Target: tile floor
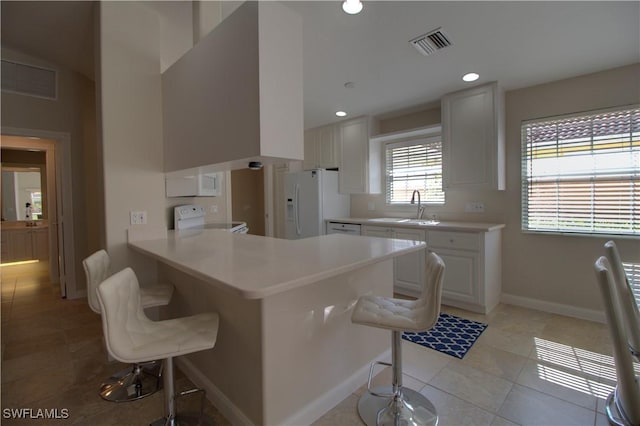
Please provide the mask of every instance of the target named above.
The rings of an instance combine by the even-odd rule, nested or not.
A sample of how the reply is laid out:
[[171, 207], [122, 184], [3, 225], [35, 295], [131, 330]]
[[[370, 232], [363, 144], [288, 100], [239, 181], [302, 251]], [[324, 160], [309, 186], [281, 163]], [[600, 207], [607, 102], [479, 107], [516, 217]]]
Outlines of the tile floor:
[[[404, 384], [426, 395], [438, 409], [441, 425], [607, 425], [603, 410], [604, 400], [615, 384], [615, 375], [606, 325], [501, 304], [489, 315], [480, 315], [444, 306], [443, 311], [470, 319], [485, 322], [490, 325], [462, 361], [403, 340]], [[1, 408], [68, 408], [70, 418], [50, 422], [58, 424], [99, 425], [146, 425], [163, 413], [161, 392], [134, 403], [116, 404], [101, 400], [96, 391], [102, 379], [123, 368], [123, 364], [108, 361], [103, 345], [100, 318], [90, 310], [85, 300], [64, 300], [59, 297], [59, 290], [48, 282], [46, 264], [1, 267]], [[363, 386], [313, 424], [318, 426], [361, 425], [356, 409], [358, 397], [365, 391]], [[210, 403], [205, 410], [220, 425], [230, 424]], [[41, 420], [20, 420], [1, 418], [1, 424], [48, 424]], [[189, 380], [177, 372], [177, 386], [184, 389], [190, 386]], [[389, 380], [391, 372], [387, 368], [375, 380]], [[197, 401], [185, 401], [180, 403], [195, 408]]]

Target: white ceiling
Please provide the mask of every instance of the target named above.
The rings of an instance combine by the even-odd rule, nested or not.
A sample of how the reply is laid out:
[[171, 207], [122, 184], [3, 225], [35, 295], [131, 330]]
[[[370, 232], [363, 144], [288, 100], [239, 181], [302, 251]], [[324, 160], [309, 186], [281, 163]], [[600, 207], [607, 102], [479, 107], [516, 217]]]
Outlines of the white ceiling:
[[[487, 2], [384, 1], [365, 1], [363, 12], [354, 16], [343, 14], [340, 1], [318, 1], [284, 2], [303, 17], [305, 129], [337, 121], [334, 112], [341, 108], [353, 116], [368, 114], [376, 115], [436, 102], [443, 94], [466, 87], [460, 76], [472, 70], [482, 76], [476, 84], [496, 80], [508, 90], [640, 62], [640, 1], [619, 2], [601, 1], [538, 2], [510, 1]], [[88, 75], [93, 76], [91, 8], [90, 2], [52, 2], [2, 1], [2, 44], [58, 63]], [[439, 27], [450, 37], [454, 46], [424, 57], [408, 44], [408, 40]], [[343, 86], [348, 80], [356, 84], [351, 90]]]

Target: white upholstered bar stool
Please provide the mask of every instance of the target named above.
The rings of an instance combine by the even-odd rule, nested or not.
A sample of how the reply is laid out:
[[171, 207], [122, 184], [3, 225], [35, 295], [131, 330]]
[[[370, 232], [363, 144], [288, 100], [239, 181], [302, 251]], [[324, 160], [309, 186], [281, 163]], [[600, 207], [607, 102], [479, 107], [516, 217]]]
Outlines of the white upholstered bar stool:
[[[441, 297], [445, 266], [441, 258], [431, 251], [426, 255], [425, 282], [420, 297], [416, 300], [408, 300], [367, 295], [359, 298], [352, 315], [352, 322], [365, 325], [392, 330], [392, 363], [376, 362], [371, 365], [366, 393], [358, 401], [358, 411], [361, 418], [368, 426], [377, 425], [435, 425], [439, 422], [436, 410], [432, 403], [420, 393], [402, 386], [402, 369], [401, 336], [403, 331], [421, 332], [430, 329], [436, 323], [439, 316]], [[375, 364], [389, 365], [392, 369], [392, 384], [371, 389], [371, 381]]]
[[623, 324], [625, 329], [628, 347], [632, 355], [640, 362], [640, 312], [630, 283], [627, 276], [617, 247], [614, 241], [608, 241], [605, 245], [605, 254], [610, 265], [610, 269], [614, 278], [620, 305]]
[[219, 322], [218, 313], [203, 313], [187, 317], [152, 322], [145, 314], [141, 304], [140, 290], [136, 276], [131, 268], [126, 268], [102, 282], [98, 288], [98, 297], [102, 312], [102, 320], [107, 348], [110, 354], [120, 362], [139, 363], [160, 358], [164, 359], [163, 379], [165, 396], [166, 416], [151, 423], [155, 425], [209, 424], [202, 414], [202, 402], [199, 416], [192, 417], [176, 413], [176, 397], [201, 391], [204, 400], [204, 390], [199, 389], [175, 394], [173, 358], [179, 356], [213, 348], [216, 342]]
[[[101, 385], [99, 393], [103, 399], [114, 402], [125, 402], [140, 399], [150, 395], [161, 389], [161, 362], [152, 361], [144, 364], [135, 364], [128, 368], [116, 373]], [[86, 275], [88, 295], [88, 304], [94, 312], [100, 314], [101, 310], [97, 294], [98, 285], [111, 275], [111, 264], [110, 257], [105, 250], [100, 250], [83, 260], [83, 265]], [[140, 290], [143, 309], [147, 308], [167, 305], [171, 299], [175, 287], [169, 283], [157, 283], [159, 284]]]
[[634, 371], [632, 356], [627, 347], [626, 329], [622, 319], [622, 315], [615, 281], [606, 257], [602, 256], [595, 263], [594, 268], [603, 299], [608, 326], [613, 346], [613, 355], [617, 379], [616, 387], [607, 398], [605, 409], [609, 424], [623, 426], [635, 426], [640, 425], [640, 385]]

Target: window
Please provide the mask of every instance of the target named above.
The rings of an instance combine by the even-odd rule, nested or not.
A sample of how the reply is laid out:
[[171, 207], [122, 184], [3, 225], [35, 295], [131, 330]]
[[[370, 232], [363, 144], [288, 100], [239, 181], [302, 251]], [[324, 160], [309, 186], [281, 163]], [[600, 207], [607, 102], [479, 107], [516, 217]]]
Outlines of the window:
[[597, 112], [567, 117], [522, 123], [522, 227], [523, 231], [625, 235], [640, 236], [640, 125], [640, 107], [629, 108]]
[[386, 204], [409, 204], [414, 190], [420, 191], [422, 203], [444, 204], [444, 193], [442, 187], [442, 145], [440, 136], [407, 141], [388, 143], [385, 147], [386, 163]]

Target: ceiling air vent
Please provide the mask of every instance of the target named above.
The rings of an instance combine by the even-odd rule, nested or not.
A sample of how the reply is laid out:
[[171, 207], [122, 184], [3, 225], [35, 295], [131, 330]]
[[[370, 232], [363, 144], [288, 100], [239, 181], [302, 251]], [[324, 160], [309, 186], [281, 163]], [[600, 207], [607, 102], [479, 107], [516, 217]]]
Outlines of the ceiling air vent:
[[419, 52], [426, 56], [452, 45], [452, 43], [447, 35], [439, 28], [437, 29], [410, 40], [410, 44], [414, 46]]
[[55, 70], [23, 64], [5, 60], [1, 60], [1, 87], [2, 91], [55, 100], [57, 99], [57, 88], [56, 86], [57, 78]]

